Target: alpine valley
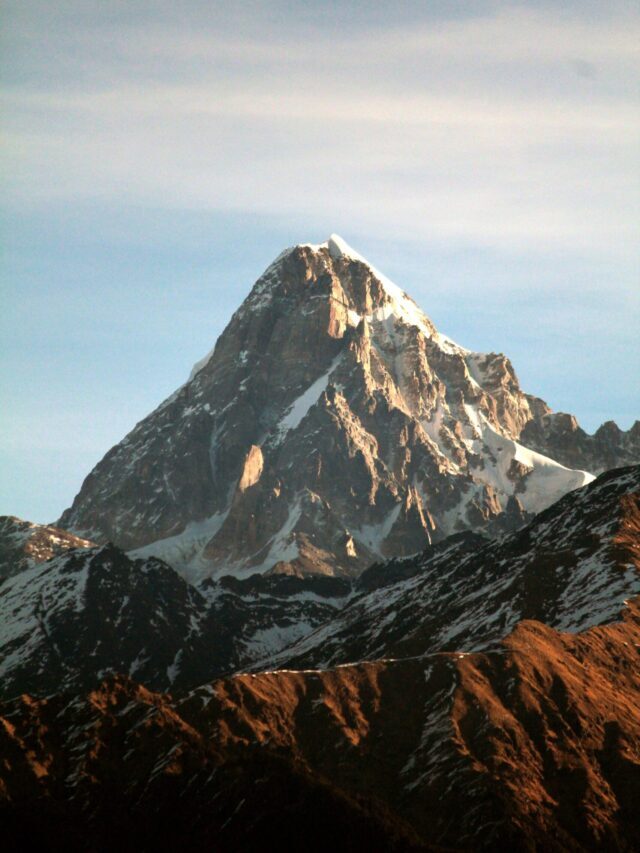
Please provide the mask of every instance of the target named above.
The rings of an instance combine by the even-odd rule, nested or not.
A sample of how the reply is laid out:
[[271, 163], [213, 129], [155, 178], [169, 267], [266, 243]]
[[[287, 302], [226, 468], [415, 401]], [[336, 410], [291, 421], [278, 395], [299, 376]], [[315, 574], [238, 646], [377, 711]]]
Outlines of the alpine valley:
[[640, 842], [640, 421], [626, 433], [610, 421], [589, 436], [571, 415], [557, 412], [521, 389], [511, 362], [503, 354], [471, 352], [442, 334], [408, 296], [334, 234], [325, 243], [287, 248], [263, 273], [208, 355], [195, 365], [187, 382], [142, 421], [91, 470], [73, 503], [52, 526], [0, 518], [0, 819], [6, 848], [78, 851], [144, 850], [245, 851], [637, 851]]

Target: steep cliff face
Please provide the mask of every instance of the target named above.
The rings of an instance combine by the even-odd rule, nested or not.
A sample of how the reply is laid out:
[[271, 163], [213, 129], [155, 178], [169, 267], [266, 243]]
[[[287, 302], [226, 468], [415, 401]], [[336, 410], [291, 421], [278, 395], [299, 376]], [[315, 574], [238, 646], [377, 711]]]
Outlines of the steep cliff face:
[[550, 411], [543, 402], [522, 392], [510, 362], [504, 355], [472, 353], [443, 336], [407, 295], [335, 236], [321, 245], [301, 245], [285, 251], [262, 275], [209, 354], [194, 369], [188, 382], [142, 422], [94, 468], [60, 524], [76, 534], [165, 558], [193, 580], [224, 571], [241, 575], [259, 571], [356, 575], [377, 558], [418, 552], [427, 544], [463, 529], [496, 531], [513, 529], [572, 489], [591, 481], [591, 474], [566, 467], [519, 442], [529, 423], [543, 424]]

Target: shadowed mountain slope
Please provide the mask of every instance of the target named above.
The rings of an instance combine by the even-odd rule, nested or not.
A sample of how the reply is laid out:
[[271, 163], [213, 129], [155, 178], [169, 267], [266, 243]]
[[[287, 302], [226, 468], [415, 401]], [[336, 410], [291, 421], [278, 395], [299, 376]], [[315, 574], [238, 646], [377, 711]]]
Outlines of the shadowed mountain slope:
[[332, 667], [354, 661], [417, 656], [442, 651], [490, 649], [522, 620], [534, 618], [560, 630], [575, 632], [616, 618], [625, 600], [640, 593], [640, 467], [610, 471], [585, 488], [570, 493], [521, 530], [494, 541], [470, 532], [456, 535], [426, 550], [422, 556], [373, 566], [354, 581], [322, 576], [300, 577], [279, 574], [207, 579], [195, 588], [158, 558], [133, 559], [112, 545], [74, 550], [26, 570], [0, 584], [0, 695], [11, 696], [24, 691], [42, 695], [62, 689], [87, 690], [109, 672], [122, 672], [154, 689], [182, 693], [211, 678], [249, 669]]

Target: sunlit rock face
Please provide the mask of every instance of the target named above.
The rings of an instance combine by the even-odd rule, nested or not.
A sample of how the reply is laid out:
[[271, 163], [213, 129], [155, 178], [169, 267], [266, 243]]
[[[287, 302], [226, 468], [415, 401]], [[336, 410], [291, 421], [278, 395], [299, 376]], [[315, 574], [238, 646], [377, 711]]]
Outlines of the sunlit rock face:
[[[59, 523], [68, 530], [98, 542], [110, 541], [141, 556], [160, 555], [192, 581], [225, 572], [243, 576], [256, 572], [356, 575], [378, 558], [414, 553], [455, 532], [467, 529], [492, 532], [513, 529], [569, 491], [593, 479], [579, 464], [566, 466], [546, 455], [550, 410], [543, 401], [522, 392], [510, 361], [503, 355], [470, 352], [441, 334], [411, 299], [335, 235], [321, 245], [299, 245], [283, 252], [260, 277], [208, 356], [195, 366], [188, 381], [144, 420], [94, 468]], [[617, 464], [614, 439], [598, 468]]]

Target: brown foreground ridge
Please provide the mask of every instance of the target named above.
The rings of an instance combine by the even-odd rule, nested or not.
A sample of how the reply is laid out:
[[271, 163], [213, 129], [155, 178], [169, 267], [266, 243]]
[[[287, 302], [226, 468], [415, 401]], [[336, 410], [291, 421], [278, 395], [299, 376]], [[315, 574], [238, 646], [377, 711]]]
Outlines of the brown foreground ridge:
[[10, 845], [25, 832], [45, 839], [50, 850], [54, 831], [65, 849], [165, 849], [175, 843], [189, 849], [240, 850], [362, 849], [381, 850], [637, 850], [640, 836], [640, 598], [628, 602], [620, 620], [575, 634], [562, 633], [535, 621], [522, 621], [495, 649], [477, 653], [451, 652], [341, 666], [325, 671], [281, 671], [239, 675], [202, 686], [181, 700], [151, 692], [126, 678], [111, 677], [86, 696], [61, 695], [35, 700], [26, 695], [0, 705], [0, 818]]

